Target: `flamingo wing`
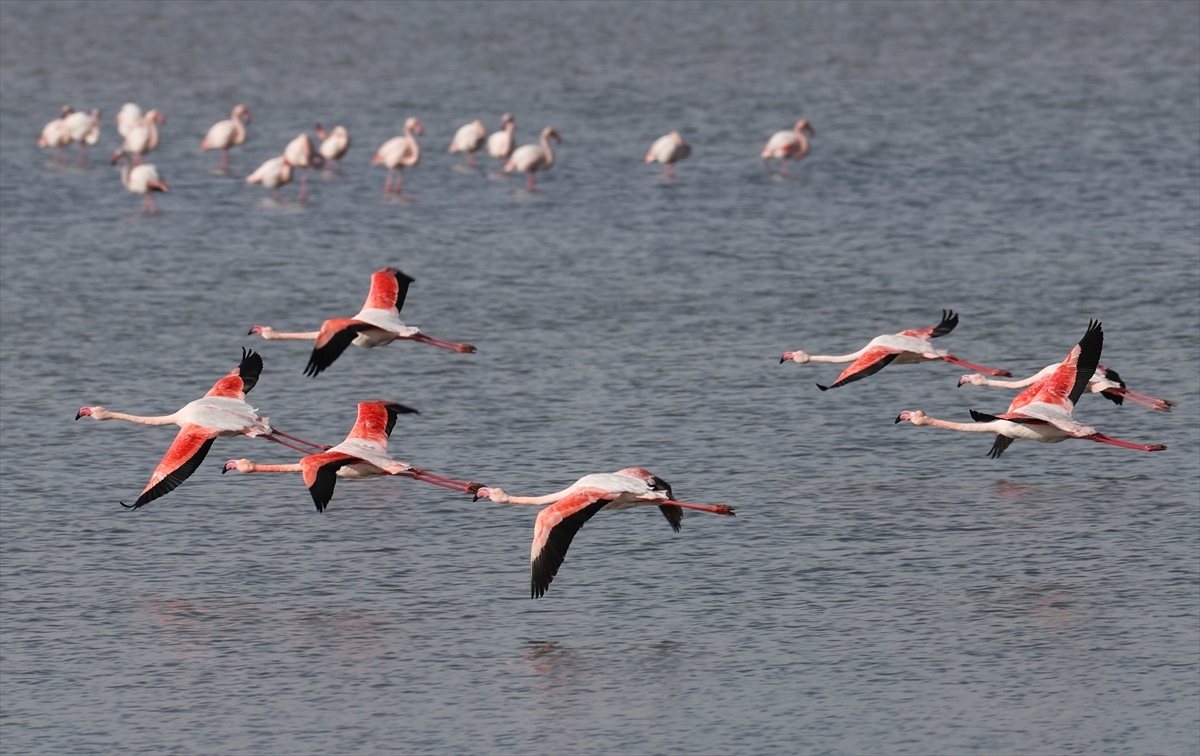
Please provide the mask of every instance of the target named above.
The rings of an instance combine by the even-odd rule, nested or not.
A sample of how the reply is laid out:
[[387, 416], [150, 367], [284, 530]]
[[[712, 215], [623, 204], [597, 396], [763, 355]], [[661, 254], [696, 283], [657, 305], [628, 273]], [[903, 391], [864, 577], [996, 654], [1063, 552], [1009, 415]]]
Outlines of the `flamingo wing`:
[[399, 414], [417, 414], [417, 410], [395, 402], [385, 401], [359, 402], [356, 423], [347, 438], [362, 438], [378, 444], [386, 449], [388, 441]]
[[958, 315], [951, 310], [942, 310], [942, 320], [937, 326], [916, 330], [917, 329], [903, 331], [898, 335], [913, 337], [927, 340], [949, 334], [958, 325], [959, 319]]
[[220, 431], [189, 423], [183, 426], [162, 460], [157, 467], [149, 482], [133, 505], [122, 505], [130, 509], [136, 509], [169, 493], [189, 478], [202, 462]]
[[[674, 532], [680, 532], [682, 524], [683, 507], [671, 504], [664, 504], [657, 507], [670, 524]], [[666, 481], [657, 476], [650, 474], [650, 484], [653, 490], [665, 492], [667, 498], [673, 500], [674, 498], [673, 491], [671, 485]]]
[[363, 309], [379, 309], [386, 310], [394, 308], [398, 313], [403, 307], [409, 287], [415, 280], [397, 269], [389, 267], [372, 274], [371, 289]]
[[347, 318], [341, 318], [324, 321], [304, 373], [305, 375], [315, 377], [327, 368], [337, 359], [362, 331], [376, 328], [370, 324]]
[[862, 379], [880, 371], [894, 360], [901, 354], [901, 350], [880, 346], [870, 348], [844, 371], [835, 382], [828, 386], [817, 384], [822, 391], [841, 386]]
[[543, 596], [565, 558], [567, 552], [575, 534], [592, 516], [610, 502], [609, 493], [598, 489], [585, 488], [578, 490], [541, 511], [536, 520], [534, 537], [531, 550], [531, 599]]
[[993, 445], [987, 454], [988, 458], [995, 459], [999, 458], [1006, 449], [1012, 444], [1014, 439], [1008, 437], [1001, 434], [997, 434], [994, 441]]
[[1091, 320], [1084, 336], [1052, 374], [1030, 386], [1013, 400], [1010, 406], [1010, 412], [1033, 402], [1042, 402], [1064, 407], [1069, 413], [1087, 388], [1087, 385], [1096, 371], [1103, 347], [1103, 333], [1100, 321]]
[[242, 359], [238, 367], [222, 378], [207, 392], [204, 396], [217, 396], [244, 400], [245, 394], [252, 390], [256, 384], [263, 368], [263, 361], [260, 354], [242, 347]]
[[342, 467], [362, 461], [357, 457], [340, 452], [327, 452], [304, 457], [300, 462], [304, 482], [309, 491], [318, 512], [324, 511], [332, 497], [338, 472]]

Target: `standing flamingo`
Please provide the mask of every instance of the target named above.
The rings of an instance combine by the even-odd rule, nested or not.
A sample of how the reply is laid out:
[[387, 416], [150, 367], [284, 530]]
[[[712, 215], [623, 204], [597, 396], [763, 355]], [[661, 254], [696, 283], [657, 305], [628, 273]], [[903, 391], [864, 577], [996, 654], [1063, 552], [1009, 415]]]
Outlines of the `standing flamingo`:
[[286, 161], [290, 166], [303, 168], [299, 200], [304, 201], [306, 194], [307, 179], [309, 167], [320, 168], [324, 163], [324, 158], [317, 153], [310, 137], [306, 134], [301, 134], [289, 143], [285, 148], [284, 157]]
[[505, 161], [512, 155], [515, 147], [515, 119], [510, 113], [504, 113], [501, 119], [501, 130], [489, 135], [487, 142], [487, 150], [490, 156], [497, 159], [499, 163], [499, 169], [503, 171]]
[[69, 104], [62, 108], [60, 117], [47, 123], [44, 127], [38, 141], [38, 148], [54, 147], [54, 159], [56, 163], [65, 163], [65, 158], [61, 149], [70, 144], [71, 138], [65, 119], [74, 112]]
[[644, 163], [659, 162], [663, 164], [663, 175], [674, 177], [675, 171], [674, 163], [690, 156], [691, 152], [691, 146], [685, 143], [678, 131], [673, 131], [654, 142], [644, 157]]
[[[1177, 405], [1173, 401], [1156, 398], [1128, 390], [1124, 381], [1115, 370], [1098, 365], [1092, 378], [1087, 382], [1086, 393], [1097, 393], [1118, 405], [1122, 405], [1125, 398], [1156, 410], [1170, 412], [1172, 406]], [[996, 387], [1013, 388], [1024, 388], [1052, 375], [1061, 363], [1055, 363], [1044, 368], [1036, 374], [1019, 381], [1004, 381], [988, 379], [978, 373], [963, 376], [958, 383], [960, 387], [967, 384]]]
[[133, 156], [134, 166], [138, 165], [142, 162], [143, 156], [157, 148], [159, 141], [158, 123], [165, 122], [165, 117], [156, 109], [148, 110], [138, 124], [124, 133], [124, 142], [121, 149]]
[[771, 174], [770, 159], [780, 159], [782, 177], [788, 177], [786, 160], [798, 160], [803, 158], [809, 153], [810, 145], [805, 133], [815, 136], [815, 131], [806, 119], [802, 119], [795, 124], [793, 131], [779, 131], [771, 136], [761, 153], [761, 157], [767, 172]]
[[80, 166], [86, 166], [84, 145], [94, 145], [98, 143], [100, 135], [100, 113], [99, 109], [93, 109], [90, 113], [72, 112], [63, 117], [63, 124], [71, 141], [78, 142], [78, 157]]
[[117, 125], [117, 129], [120, 136], [126, 137], [131, 130], [141, 126], [143, 119], [143, 115], [139, 106], [134, 103], [125, 103], [114, 119]]
[[415, 136], [423, 133], [423, 127], [416, 117], [409, 117], [404, 124], [404, 136], [394, 137], [383, 144], [372, 159], [371, 165], [382, 164], [388, 168], [388, 175], [384, 190], [385, 194], [391, 191], [393, 175], [398, 168], [398, 175], [396, 179], [394, 193], [402, 194], [403, 168], [416, 166], [420, 159], [420, 150]]
[[467, 153], [467, 167], [474, 167], [474, 153], [483, 147], [487, 136], [487, 130], [482, 121], [476, 120], [459, 128], [456, 133], [448, 149], [449, 153], [463, 152]]
[[235, 146], [239, 146], [245, 142], [247, 137], [247, 130], [245, 124], [251, 122], [251, 117], [244, 104], [238, 104], [232, 109], [230, 119], [217, 122], [209, 130], [199, 146], [202, 151], [217, 149], [222, 150], [222, 158], [221, 171], [228, 170], [229, 149]]
[[169, 187], [165, 181], [161, 179], [154, 164], [145, 163], [134, 167], [132, 156], [123, 150], [118, 150], [112, 157], [111, 162], [115, 165], [125, 157], [129, 161], [121, 163], [120, 172], [120, 179], [125, 188], [132, 193], [144, 195], [140, 212], [146, 214], [153, 214], [158, 211], [151, 196], [153, 192], [169, 192]]
[[485, 498], [498, 503], [529, 505], [549, 505], [538, 514], [531, 551], [531, 598], [539, 598], [544, 594], [560, 567], [575, 534], [598, 511], [627, 509], [639, 506], [657, 505], [676, 533], [681, 529], [682, 509], [686, 508], [734, 517], [734, 507], [689, 504], [674, 500], [671, 485], [642, 468], [628, 468], [609, 474], [591, 474], [580, 479], [566, 489], [540, 497], [512, 497], [500, 488], [479, 487], [475, 494], [476, 500]]
[[275, 465], [255, 463], [247, 459], [231, 460], [224, 465], [223, 473], [234, 470], [247, 474], [257, 472], [300, 472], [319, 513], [324, 511], [332, 497], [337, 477], [363, 479], [388, 475], [406, 477], [465, 493], [476, 491], [478, 485], [439, 476], [391, 459], [387, 453], [388, 441], [399, 414], [410, 414], [418, 411], [394, 402], [383, 401], [359, 402], [357, 420], [352, 430], [343, 442], [325, 451], [304, 457], [299, 463]]
[[292, 167], [285, 156], [278, 156], [264, 162], [252, 173], [245, 180], [247, 186], [259, 182], [265, 187], [274, 190], [274, 197], [276, 201], [280, 201], [280, 187], [292, 181]]
[[1113, 438], [1097, 432], [1095, 428], [1077, 423], [1072, 416], [1074, 406], [1085, 391], [1097, 367], [1103, 346], [1103, 334], [1100, 322], [1092, 320], [1083, 338], [1049, 376], [1034, 383], [1014, 399], [1006, 413], [998, 415], [988, 415], [971, 410], [971, 416], [976, 422], [971, 424], [950, 422], [929, 417], [920, 411], [904, 411], [896, 419], [896, 424], [906, 420], [920, 426], [929, 425], [959, 431], [997, 433], [996, 438], [988, 456], [997, 459], [1014, 439], [1023, 438], [1045, 443], [1056, 443], [1068, 438], [1079, 438], [1148, 452], [1166, 450], [1164, 444], [1141, 445]]
[[534, 176], [536, 172], [548, 170], [554, 165], [554, 155], [548, 140], [552, 136], [556, 142], [561, 143], [561, 138], [553, 128], [547, 126], [540, 134], [540, 145], [524, 145], [515, 151], [504, 167], [505, 172], [518, 171], [527, 173], [527, 191], [534, 191]]
[[863, 348], [852, 354], [833, 356], [810, 355], [802, 351], [787, 352], [781, 357], [780, 364], [790, 360], [801, 364], [812, 362], [838, 363], [853, 362], [830, 386], [816, 384], [823, 391], [862, 379], [879, 371], [889, 364], [910, 364], [933, 360], [941, 360], [997, 376], [1011, 376], [1010, 372], [978, 366], [964, 361], [943, 350], [932, 348], [929, 344], [930, 339], [948, 334], [957, 326], [959, 318], [953, 311], [943, 310], [942, 320], [938, 326], [917, 330], [906, 330], [894, 335], [882, 335], [873, 339]]
[[326, 319], [318, 332], [281, 333], [268, 326], [254, 325], [248, 334], [258, 334], [268, 340], [316, 340], [315, 345], [305, 370], [305, 375], [316, 376], [330, 366], [351, 343], [366, 348], [386, 345], [398, 339], [411, 340], [462, 353], [473, 353], [477, 350], [471, 345], [446, 341], [427, 336], [414, 327], [406, 326], [399, 319], [409, 286], [415, 280], [394, 268], [386, 268], [372, 274], [370, 291], [362, 310], [352, 318]]
[[75, 420], [87, 415], [98, 421], [114, 419], [155, 426], [178, 425], [180, 430], [173, 443], [134, 505], [122, 505], [135, 509], [168, 493], [185, 481], [201, 463], [216, 437], [242, 435], [265, 438], [305, 453], [310, 452], [282, 441], [278, 435], [318, 449], [329, 448], [289, 436], [272, 428], [267, 418], [261, 417], [245, 401], [245, 396], [257, 383], [263, 367], [261, 355], [243, 348], [240, 365], [218, 381], [202, 398], [189, 403], [175, 413], [164, 416], [140, 416], [110, 411], [100, 406], [84, 407], [78, 411]]
[[318, 138], [322, 140], [319, 149], [320, 156], [327, 162], [336, 162], [336, 171], [340, 173], [340, 160], [347, 152], [351, 144], [350, 137], [346, 128], [340, 125], [335, 127], [332, 131], [327, 132], [317, 123], [316, 130]]

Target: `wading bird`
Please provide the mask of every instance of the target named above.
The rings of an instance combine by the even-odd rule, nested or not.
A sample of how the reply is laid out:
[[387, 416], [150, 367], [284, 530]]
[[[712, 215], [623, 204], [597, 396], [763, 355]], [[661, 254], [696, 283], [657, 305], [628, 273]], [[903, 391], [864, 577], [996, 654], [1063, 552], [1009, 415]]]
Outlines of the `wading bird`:
[[266, 161], [247, 177], [245, 182], [248, 186], [259, 182], [266, 188], [274, 190], [274, 199], [279, 202], [281, 194], [280, 187], [292, 181], [292, 167], [285, 156], [277, 156]]
[[459, 128], [456, 133], [448, 149], [448, 153], [467, 153], [467, 167], [475, 167], [474, 153], [484, 147], [487, 131], [482, 121], [476, 120]]
[[771, 173], [770, 159], [780, 159], [781, 176], [787, 177], [787, 160], [800, 160], [808, 155], [810, 147], [809, 142], [805, 134], [815, 136], [815, 131], [806, 119], [802, 119], [795, 124], [793, 131], [779, 131], [772, 135], [761, 152], [761, 157], [767, 172]]
[[474, 346], [434, 338], [421, 333], [418, 328], [404, 325], [399, 318], [409, 286], [415, 280], [394, 268], [386, 268], [372, 274], [370, 291], [363, 307], [353, 318], [326, 319], [318, 332], [281, 333], [268, 326], [254, 325], [248, 334], [258, 334], [268, 340], [316, 340], [315, 345], [305, 370], [305, 375], [316, 376], [332, 364], [351, 343], [366, 348], [386, 345], [398, 339], [411, 340], [462, 353], [472, 353], [476, 351]]
[[154, 165], [146, 163], [134, 167], [132, 157], [123, 150], [118, 150], [112, 157], [112, 164], [116, 164], [125, 158], [128, 162], [122, 162], [120, 169], [120, 179], [123, 185], [129, 192], [143, 195], [141, 212], [145, 214], [153, 214], [158, 211], [152, 198], [152, 192], [169, 192], [169, 187], [165, 181], [161, 179]]
[[659, 162], [663, 164], [663, 174], [667, 176], [675, 176], [675, 169], [673, 164], [690, 156], [691, 152], [691, 146], [685, 143], [678, 131], [673, 131], [654, 142], [644, 157], [644, 163]]
[[322, 140], [318, 151], [325, 161], [335, 163], [335, 170], [340, 173], [340, 160], [347, 152], [351, 144], [350, 137], [346, 128], [340, 125], [335, 127], [332, 131], [327, 132], [317, 123], [316, 130], [318, 138]]
[[306, 134], [300, 134], [285, 147], [284, 158], [290, 166], [304, 169], [303, 171], [299, 196], [300, 201], [305, 200], [306, 192], [308, 171], [310, 167], [319, 168], [324, 165], [324, 158], [318, 154], [310, 137]]
[[245, 124], [251, 122], [251, 116], [244, 105], [238, 104], [232, 109], [230, 119], [217, 122], [209, 130], [199, 146], [202, 151], [217, 149], [222, 150], [222, 159], [221, 170], [228, 170], [229, 149], [244, 143], [247, 137], [247, 130]]
[[781, 357], [780, 364], [790, 360], [802, 364], [810, 362], [842, 363], [853, 362], [830, 386], [817, 384], [822, 391], [838, 387], [874, 374], [889, 364], [910, 364], [933, 360], [941, 360], [996, 376], [1012, 376], [1008, 371], [986, 368], [966, 362], [950, 354], [947, 350], [935, 349], [929, 344], [929, 340], [950, 333], [958, 323], [958, 317], [953, 311], [943, 310], [942, 321], [935, 327], [917, 330], [906, 330], [894, 335], [882, 335], [873, 339], [864, 347], [855, 353], [837, 356], [810, 355], [802, 351], [787, 352]]
[[534, 176], [536, 172], [548, 170], [553, 167], [555, 158], [549, 142], [550, 137], [554, 138], [556, 142], [561, 143], [561, 138], [553, 128], [547, 126], [540, 134], [540, 145], [525, 145], [515, 150], [511, 157], [504, 166], [505, 172], [519, 171], [527, 173], [527, 180], [526, 187], [529, 192], [534, 190]]
[[676, 533], [680, 530], [683, 508], [730, 516], [735, 514], [734, 507], [689, 504], [674, 500], [671, 485], [642, 468], [628, 468], [609, 474], [587, 475], [562, 491], [539, 497], [510, 496], [501, 488], [480, 487], [475, 493], [476, 500], [485, 498], [498, 503], [529, 505], [549, 505], [537, 515], [531, 553], [531, 598], [539, 598], [544, 594], [560, 567], [575, 534], [597, 512], [603, 510], [621, 510], [641, 506], [657, 505]]
[[98, 421], [114, 419], [155, 426], [179, 425], [180, 430], [170, 448], [156, 469], [148, 484], [133, 505], [121, 505], [134, 509], [167, 494], [187, 479], [201, 463], [216, 437], [241, 435], [266, 438], [306, 454], [311, 452], [283, 441], [280, 436], [323, 451], [329, 447], [301, 440], [272, 428], [267, 418], [259, 416], [256, 409], [245, 403], [245, 396], [257, 383], [263, 365], [261, 355], [244, 349], [240, 365], [222, 378], [201, 398], [166, 416], [139, 416], [110, 411], [99, 406], [81, 408], [74, 419], [89, 416]]
[[487, 150], [490, 156], [497, 159], [499, 163], [499, 169], [503, 171], [505, 161], [511, 156], [515, 147], [515, 119], [510, 113], [504, 113], [501, 119], [501, 130], [489, 135], [487, 142]]
[[63, 107], [60, 118], [46, 124], [38, 143], [39, 147], [55, 147], [55, 161], [64, 160], [57, 148], [65, 147], [73, 141], [79, 144], [79, 166], [86, 166], [84, 145], [94, 145], [98, 143], [100, 134], [100, 110], [94, 109], [89, 113], [76, 112], [68, 105]]
[[117, 125], [117, 129], [120, 136], [126, 137], [130, 131], [138, 127], [142, 124], [143, 116], [141, 109], [136, 103], [125, 103], [114, 119]]
[[988, 456], [997, 459], [1015, 439], [1022, 438], [1047, 443], [1056, 443], [1068, 438], [1079, 438], [1142, 451], [1160, 451], [1165, 449], [1164, 444], [1142, 445], [1116, 439], [1097, 432], [1095, 428], [1077, 423], [1072, 416], [1074, 406], [1085, 391], [1097, 367], [1103, 346], [1103, 332], [1099, 321], [1091, 321], [1085, 335], [1064, 360], [1050, 375], [1032, 384], [1014, 399], [1006, 413], [993, 416], [971, 410], [975, 423], [958, 423], [931, 418], [919, 411], [904, 411], [896, 419], [896, 424], [906, 420], [916, 425], [926, 425], [967, 432], [985, 432], [997, 434]]
[[[404, 135], [392, 138], [381, 146], [371, 161], [371, 165], [382, 164], [388, 168], [388, 174], [384, 189], [385, 194], [391, 192], [402, 194], [403, 169], [415, 166], [420, 161], [420, 149], [415, 136], [423, 134], [423, 127], [417, 118], [409, 116], [404, 125]], [[396, 174], [395, 186], [392, 190], [393, 175]]]
[[141, 164], [143, 156], [156, 149], [159, 143], [158, 123], [165, 122], [165, 117], [156, 109], [151, 109], [145, 113], [140, 122], [133, 127], [126, 130], [124, 134], [124, 142], [121, 149], [133, 156], [134, 165]]
[[[1170, 412], [1172, 406], [1177, 405], [1173, 401], [1156, 398], [1128, 390], [1125, 383], [1116, 371], [1099, 364], [1094, 374], [1087, 384], [1086, 393], [1097, 393], [1118, 405], [1123, 404], [1124, 399], [1164, 412]], [[978, 373], [963, 376], [958, 383], [960, 387], [967, 384], [983, 386], [1010, 388], [1024, 388], [1052, 375], [1061, 363], [1048, 366], [1028, 378], [1018, 381], [1006, 381], [989, 379]]]
[[47, 123], [44, 127], [38, 141], [38, 148], [54, 147], [54, 159], [56, 163], [65, 163], [65, 158], [62, 149], [70, 144], [71, 138], [65, 120], [68, 116], [74, 112], [71, 106], [67, 105], [62, 108], [60, 117]]
[[410, 414], [418, 411], [397, 403], [385, 401], [359, 402], [357, 420], [352, 430], [343, 442], [323, 452], [309, 455], [294, 464], [257, 464], [247, 459], [229, 460], [221, 473], [233, 470], [248, 474], [258, 472], [300, 472], [319, 513], [324, 511], [332, 497], [337, 478], [363, 479], [384, 476], [407, 477], [464, 493], [474, 492], [478, 485], [439, 476], [392, 459], [387, 455], [387, 444], [399, 414]]

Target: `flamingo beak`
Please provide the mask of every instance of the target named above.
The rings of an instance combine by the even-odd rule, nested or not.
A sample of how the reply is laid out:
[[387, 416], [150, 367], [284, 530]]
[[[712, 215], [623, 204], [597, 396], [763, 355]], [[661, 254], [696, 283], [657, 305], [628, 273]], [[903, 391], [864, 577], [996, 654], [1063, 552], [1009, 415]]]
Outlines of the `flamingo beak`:
[[784, 353], [780, 359], [780, 365], [788, 361], [793, 359], [794, 353], [792, 352]]
[[481, 486], [473, 492], [473, 502], [482, 499], [490, 498], [491, 494], [490, 488], [483, 486]]

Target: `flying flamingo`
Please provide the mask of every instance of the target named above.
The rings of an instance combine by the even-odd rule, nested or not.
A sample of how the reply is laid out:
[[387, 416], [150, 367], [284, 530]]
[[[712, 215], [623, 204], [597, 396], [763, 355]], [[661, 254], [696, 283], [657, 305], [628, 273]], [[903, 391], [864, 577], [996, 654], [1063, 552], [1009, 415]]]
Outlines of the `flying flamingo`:
[[997, 459], [1014, 439], [1023, 438], [1045, 443], [1056, 443], [1068, 438], [1079, 438], [1148, 452], [1166, 450], [1164, 444], [1141, 445], [1113, 438], [1097, 432], [1095, 428], [1077, 423], [1072, 416], [1074, 406], [1085, 391], [1097, 367], [1103, 346], [1103, 334], [1100, 322], [1092, 320], [1084, 336], [1052, 374], [1032, 384], [1014, 399], [1005, 414], [989, 415], [971, 410], [971, 416], [977, 422], [970, 424], [939, 420], [926, 416], [922, 411], [904, 411], [896, 419], [896, 423], [907, 420], [918, 426], [929, 425], [959, 431], [997, 433], [996, 438], [988, 456]]
[[126, 137], [130, 131], [138, 127], [142, 124], [143, 116], [141, 109], [136, 103], [125, 103], [114, 119], [116, 121], [118, 133], [123, 137]]
[[798, 160], [803, 158], [809, 153], [810, 145], [805, 133], [815, 136], [815, 131], [806, 119], [801, 119], [795, 125], [792, 131], [779, 131], [771, 136], [761, 153], [761, 157], [767, 172], [771, 174], [770, 159], [780, 159], [782, 177], [787, 177], [787, 160]]
[[70, 105], [66, 105], [62, 109], [60, 117], [47, 123], [44, 127], [38, 141], [38, 148], [54, 147], [54, 159], [56, 163], [65, 163], [65, 158], [60, 150], [70, 144], [71, 138], [65, 119], [74, 112]]
[[372, 159], [371, 165], [382, 164], [388, 168], [388, 175], [384, 190], [385, 194], [391, 190], [394, 171], [399, 169], [395, 184], [394, 192], [400, 195], [404, 168], [416, 166], [420, 159], [420, 149], [415, 137], [423, 133], [423, 127], [416, 117], [409, 117], [404, 124], [404, 136], [394, 137], [383, 144]]
[[[1164, 412], [1170, 412], [1172, 406], [1177, 405], [1173, 401], [1156, 398], [1128, 390], [1124, 381], [1115, 370], [1098, 365], [1092, 378], [1088, 381], [1086, 393], [1097, 393], [1118, 405], [1123, 404], [1124, 399]], [[1057, 363], [1048, 366], [1028, 378], [1018, 381], [1004, 381], [988, 379], [979, 374], [964, 375], [959, 382], [960, 387], [967, 384], [1009, 388], [1024, 388], [1052, 375], [1061, 363]]]
[[257, 383], [263, 365], [261, 355], [244, 349], [240, 365], [222, 378], [201, 398], [166, 416], [140, 416], [110, 411], [99, 406], [81, 408], [74, 419], [89, 416], [98, 421], [114, 419], [155, 426], [178, 425], [180, 430], [173, 443], [134, 505], [123, 505], [134, 510], [170, 492], [190, 477], [203, 460], [216, 437], [242, 435], [265, 438], [305, 453], [310, 452], [283, 441], [279, 436], [322, 450], [329, 448], [290, 436], [272, 428], [267, 418], [261, 417], [245, 401], [245, 396]]
[[112, 157], [111, 163], [115, 165], [125, 157], [129, 161], [121, 163], [120, 172], [120, 179], [125, 188], [132, 193], [144, 195], [140, 212], [146, 214], [153, 214], [158, 211], [151, 196], [153, 192], [169, 192], [169, 187], [165, 181], [161, 179], [155, 166], [147, 163], [133, 166], [133, 160], [129, 153], [123, 150], [118, 150]]
[[644, 163], [659, 162], [663, 164], [663, 175], [675, 177], [674, 163], [690, 156], [691, 152], [691, 146], [685, 143], [678, 131], [673, 131], [654, 142], [644, 157]]
[[257, 464], [247, 459], [231, 460], [224, 465], [223, 473], [234, 470], [247, 474], [257, 472], [300, 472], [319, 513], [324, 511], [332, 497], [337, 477], [363, 479], [387, 475], [405, 477], [461, 492], [468, 493], [476, 490], [478, 485], [439, 476], [391, 459], [387, 453], [387, 445], [398, 415], [416, 413], [414, 409], [389, 401], [359, 402], [357, 420], [352, 430], [343, 442], [323, 452], [309, 455], [294, 464]]
[[122, 150], [132, 155], [135, 166], [141, 164], [143, 156], [157, 148], [159, 141], [158, 123], [165, 122], [165, 117], [156, 109], [151, 109], [145, 113], [140, 123], [125, 132]]
[[734, 507], [690, 504], [674, 500], [671, 485], [642, 468], [628, 468], [609, 474], [591, 474], [580, 479], [566, 489], [540, 497], [511, 496], [500, 488], [480, 487], [475, 492], [475, 500], [485, 498], [498, 503], [529, 505], [549, 505], [538, 514], [531, 551], [531, 598], [539, 598], [544, 594], [560, 567], [575, 534], [597, 512], [603, 510], [621, 510], [641, 506], [657, 505], [676, 533], [681, 529], [683, 507], [733, 517], [735, 512]]
[[332, 131], [327, 132], [317, 123], [316, 130], [318, 138], [322, 140], [318, 152], [326, 162], [335, 162], [337, 170], [340, 174], [340, 161], [351, 145], [350, 137], [346, 128], [340, 125], [335, 127]]
[[258, 334], [268, 340], [316, 340], [315, 345], [305, 370], [305, 375], [316, 376], [330, 366], [351, 343], [366, 348], [386, 345], [398, 339], [411, 340], [462, 353], [475, 353], [475, 346], [437, 339], [421, 333], [418, 328], [404, 325], [399, 318], [409, 286], [415, 280], [394, 268], [386, 268], [372, 274], [370, 291], [362, 310], [352, 318], [338, 318], [324, 321], [318, 332], [281, 333], [268, 326], [254, 325], [248, 334]]
[[325, 160], [321, 155], [317, 154], [311, 139], [307, 134], [300, 134], [285, 147], [284, 158], [288, 165], [304, 169], [302, 177], [299, 200], [303, 201], [306, 195], [307, 177], [309, 167], [319, 168], [323, 166]]
[[840, 363], [853, 362], [830, 386], [816, 384], [823, 391], [862, 379], [879, 371], [889, 364], [910, 364], [933, 360], [941, 360], [997, 376], [1011, 376], [1010, 372], [978, 366], [964, 361], [943, 350], [932, 348], [929, 344], [930, 339], [948, 334], [957, 326], [959, 318], [953, 311], [943, 310], [942, 320], [938, 326], [917, 330], [906, 330], [894, 335], [882, 335], [873, 339], [864, 347], [855, 353], [838, 356], [810, 355], [802, 351], [787, 352], [781, 357], [780, 364], [790, 360], [801, 364], [812, 362]]
[[292, 181], [292, 167], [285, 156], [278, 156], [264, 162], [252, 173], [245, 180], [247, 186], [259, 182], [265, 187], [274, 190], [274, 197], [276, 201], [280, 201], [280, 187]]
[[238, 104], [232, 109], [230, 119], [217, 122], [209, 130], [199, 146], [202, 151], [217, 149], [222, 150], [222, 158], [221, 171], [228, 170], [229, 148], [245, 143], [247, 136], [247, 130], [245, 124], [251, 122], [251, 117], [244, 104]]
[[490, 156], [499, 160], [499, 170], [503, 170], [505, 161], [512, 155], [515, 145], [515, 120], [511, 114], [505, 112], [501, 119], [501, 130], [489, 135], [487, 142], [487, 150]]
[[525, 145], [515, 150], [511, 157], [504, 166], [505, 172], [519, 171], [527, 173], [527, 191], [534, 191], [534, 173], [550, 169], [554, 164], [554, 155], [548, 140], [552, 136], [556, 142], [561, 143], [561, 138], [553, 128], [547, 126], [540, 134], [540, 145]]
[[474, 153], [484, 146], [487, 135], [487, 131], [482, 121], [476, 120], [459, 128], [456, 133], [448, 149], [448, 153], [464, 152], [468, 154], [467, 167], [474, 167]]

